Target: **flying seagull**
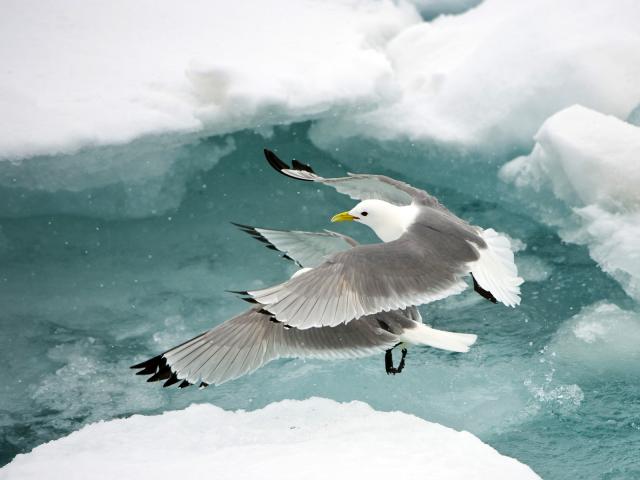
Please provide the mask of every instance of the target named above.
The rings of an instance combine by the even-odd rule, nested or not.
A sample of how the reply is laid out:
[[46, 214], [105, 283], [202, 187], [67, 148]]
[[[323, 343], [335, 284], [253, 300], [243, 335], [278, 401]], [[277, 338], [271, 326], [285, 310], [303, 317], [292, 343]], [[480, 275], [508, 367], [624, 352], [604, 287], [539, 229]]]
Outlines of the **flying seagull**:
[[518, 276], [509, 240], [492, 229], [484, 229], [469, 224], [448, 210], [427, 192], [382, 175], [354, 174], [339, 178], [324, 178], [317, 175], [310, 166], [294, 161], [291, 168], [269, 150], [265, 150], [266, 159], [277, 171], [291, 178], [325, 184], [361, 202], [349, 211], [336, 214], [331, 221], [354, 221], [369, 226], [384, 243], [364, 245], [330, 255], [323, 263], [285, 282], [269, 288], [243, 292], [282, 322], [292, 327], [303, 329], [346, 324], [364, 316], [401, 309], [431, 302], [459, 293], [468, 286], [462, 277], [471, 274], [475, 290], [489, 300], [513, 307], [520, 303], [520, 284], [524, 281]]
[[[386, 373], [393, 374], [402, 371], [407, 352], [405, 347], [398, 367], [393, 366], [392, 349], [400, 344], [426, 345], [455, 352], [466, 352], [476, 339], [476, 335], [441, 331], [424, 325], [418, 309], [410, 308], [401, 311], [381, 312], [333, 327], [321, 327], [301, 330], [279, 321], [277, 317], [267, 312], [259, 304], [254, 307], [198, 336], [155, 357], [131, 367], [138, 370], [137, 375], [149, 375], [148, 382], [163, 381], [165, 387], [178, 383], [181, 388], [196, 384], [205, 387], [211, 384], [221, 384], [249, 373], [277, 358], [290, 357], [329, 359], [362, 357], [384, 352]], [[302, 267], [294, 276], [322, 264], [325, 256], [354, 248], [358, 243], [350, 237], [333, 232], [280, 231], [237, 225], [244, 231]]]

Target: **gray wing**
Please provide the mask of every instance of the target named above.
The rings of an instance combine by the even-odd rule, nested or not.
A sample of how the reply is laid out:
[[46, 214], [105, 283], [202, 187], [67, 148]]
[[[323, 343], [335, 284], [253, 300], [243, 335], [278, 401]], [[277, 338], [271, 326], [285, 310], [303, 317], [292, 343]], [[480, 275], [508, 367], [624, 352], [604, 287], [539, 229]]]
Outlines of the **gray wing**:
[[201, 386], [223, 383], [251, 372], [271, 361], [280, 357], [300, 357], [330, 359], [361, 357], [383, 352], [397, 344], [399, 335], [407, 328], [414, 328], [416, 323], [397, 313], [392, 312], [363, 318], [335, 327], [316, 328], [301, 330], [287, 327], [256, 307], [158, 356], [132, 367], [140, 370], [138, 374], [151, 376], [148, 381], [165, 381], [164, 387], [180, 382], [182, 387], [201, 382]]
[[[286, 231], [260, 228], [233, 223], [243, 231], [266, 245], [266, 247], [284, 253], [283, 257], [293, 261], [303, 268], [314, 268], [325, 261], [327, 257], [334, 253], [347, 250], [360, 244], [355, 239], [339, 233], [327, 230], [323, 232], [293, 231]], [[409, 307], [404, 309], [395, 312], [415, 322], [423, 323], [422, 317], [417, 307]]]
[[334, 253], [350, 249], [358, 244], [355, 240], [348, 236], [327, 230], [323, 232], [288, 231], [258, 228], [239, 224], [234, 224], [256, 239], [266, 244], [266, 247], [282, 252], [284, 257], [296, 262], [300, 266], [306, 268], [313, 268], [325, 261], [326, 257]]
[[353, 174], [349, 173], [347, 177], [329, 178], [324, 178], [318, 175], [308, 166], [294, 160], [291, 167], [285, 163], [270, 150], [265, 149], [264, 153], [267, 160], [272, 167], [283, 175], [300, 180], [318, 182], [333, 187], [340, 193], [346, 194], [353, 199], [359, 200], [374, 199], [383, 200], [396, 205], [407, 205], [414, 203], [444, 209], [437, 199], [423, 190], [415, 188], [408, 184], [383, 175], [363, 174]]
[[461, 292], [467, 286], [461, 277], [470, 271], [469, 262], [479, 259], [479, 249], [487, 246], [473, 227], [451, 219], [443, 212], [436, 209], [424, 208], [418, 220], [397, 240], [381, 244], [363, 245], [333, 255], [324, 263], [281, 284], [265, 289], [245, 292], [281, 321], [296, 328], [306, 328], [337, 325], [374, 313], [399, 309], [431, 302]]

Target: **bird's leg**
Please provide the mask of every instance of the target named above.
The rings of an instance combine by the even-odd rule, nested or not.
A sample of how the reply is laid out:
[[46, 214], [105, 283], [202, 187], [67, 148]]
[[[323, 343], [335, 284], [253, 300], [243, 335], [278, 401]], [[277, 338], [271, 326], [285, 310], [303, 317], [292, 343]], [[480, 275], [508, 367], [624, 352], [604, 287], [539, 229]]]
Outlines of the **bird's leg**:
[[399, 364], [397, 368], [397, 372], [395, 373], [401, 373], [404, 368], [405, 364], [405, 359], [408, 352], [407, 348], [402, 348], [401, 353], [401, 359]]
[[400, 362], [397, 367], [393, 367], [393, 359], [392, 352], [394, 348], [401, 344], [400, 343], [392, 348], [388, 349], [385, 353], [385, 370], [387, 374], [391, 374], [395, 375], [397, 373], [401, 373], [404, 368], [405, 364], [405, 360], [407, 353], [407, 348], [402, 348], [401, 352], [402, 354]]
[[393, 363], [392, 349], [388, 349], [385, 353], [385, 370], [388, 376], [390, 374], [395, 374]]

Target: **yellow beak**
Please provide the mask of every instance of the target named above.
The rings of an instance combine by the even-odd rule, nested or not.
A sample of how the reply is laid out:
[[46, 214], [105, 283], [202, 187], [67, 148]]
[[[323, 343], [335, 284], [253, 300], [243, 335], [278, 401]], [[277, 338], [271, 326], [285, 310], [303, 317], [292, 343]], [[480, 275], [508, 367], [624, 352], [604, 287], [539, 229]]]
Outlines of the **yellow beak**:
[[353, 220], [360, 218], [352, 215], [347, 211], [334, 215], [331, 219], [331, 222], [354, 221]]

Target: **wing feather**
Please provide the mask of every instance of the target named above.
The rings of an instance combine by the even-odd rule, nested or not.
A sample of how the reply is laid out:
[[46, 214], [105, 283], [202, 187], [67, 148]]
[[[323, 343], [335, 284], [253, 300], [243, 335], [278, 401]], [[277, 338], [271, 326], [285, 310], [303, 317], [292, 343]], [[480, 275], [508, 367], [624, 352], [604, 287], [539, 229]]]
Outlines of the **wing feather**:
[[366, 315], [400, 309], [433, 301], [461, 292], [467, 286], [461, 277], [469, 272], [469, 263], [479, 259], [479, 248], [486, 246], [472, 229], [452, 222], [440, 224], [416, 223], [398, 240], [381, 244], [359, 246], [333, 255], [322, 264], [284, 283], [266, 289], [247, 292], [283, 323], [302, 329], [324, 326], [335, 326]]
[[[185, 380], [190, 384], [201, 382], [205, 384], [220, 384], [248, 373], [279, 357], [334, 358], [355, 358], [383, 352], [397, 344], [399, 340], [398, 334], [383, 330], [375, 317], [367, 317], [333, 328], [320, 328], [301, 330], [290, 328], [281, 323], [272, 321], [272, 317], [255, 307], [212, 329], [178, 347], [133, 367], [144, 369], [142, 373], [154, 376], [165, 361], [169, 369], [166, 374], [152, 380], [165, 380], [173, 374], [177, 379]], [[399, 332], [415, 327], [416, 323], [399, 314], [390, 313], [385, 321], [394, 324]]]
[[234, 224], [254, 238], [264, 243], [269, 248], [275, 249], [283, 253], [285, 257], [291, 259], [303, 268], [312, 268], [322, 263], [328, 255], [347, 250], [358, 244], [353, 238], [328, 230], [322, 232], [288, 231], [261, 228], [238, 224]]
[[357, 200], [377, 199], [386, 201], [395, 205], [408, 205], [412, 203], [438, 208], [445, 210], [435, 197], [420, 189], [414, 187], [406, 183], [383, 175], [367, 174], [358, 174], [348, 173], [348, 177], [325, 178], [318, 175], [307, 165], [295, 163], [290, 167], [284, 162], [272, 151], [265, 149], [264, 153], [268, 162], [275, 170], [284, 175], [294, 179], [321, 183], [332, 187], [339, 192]]

